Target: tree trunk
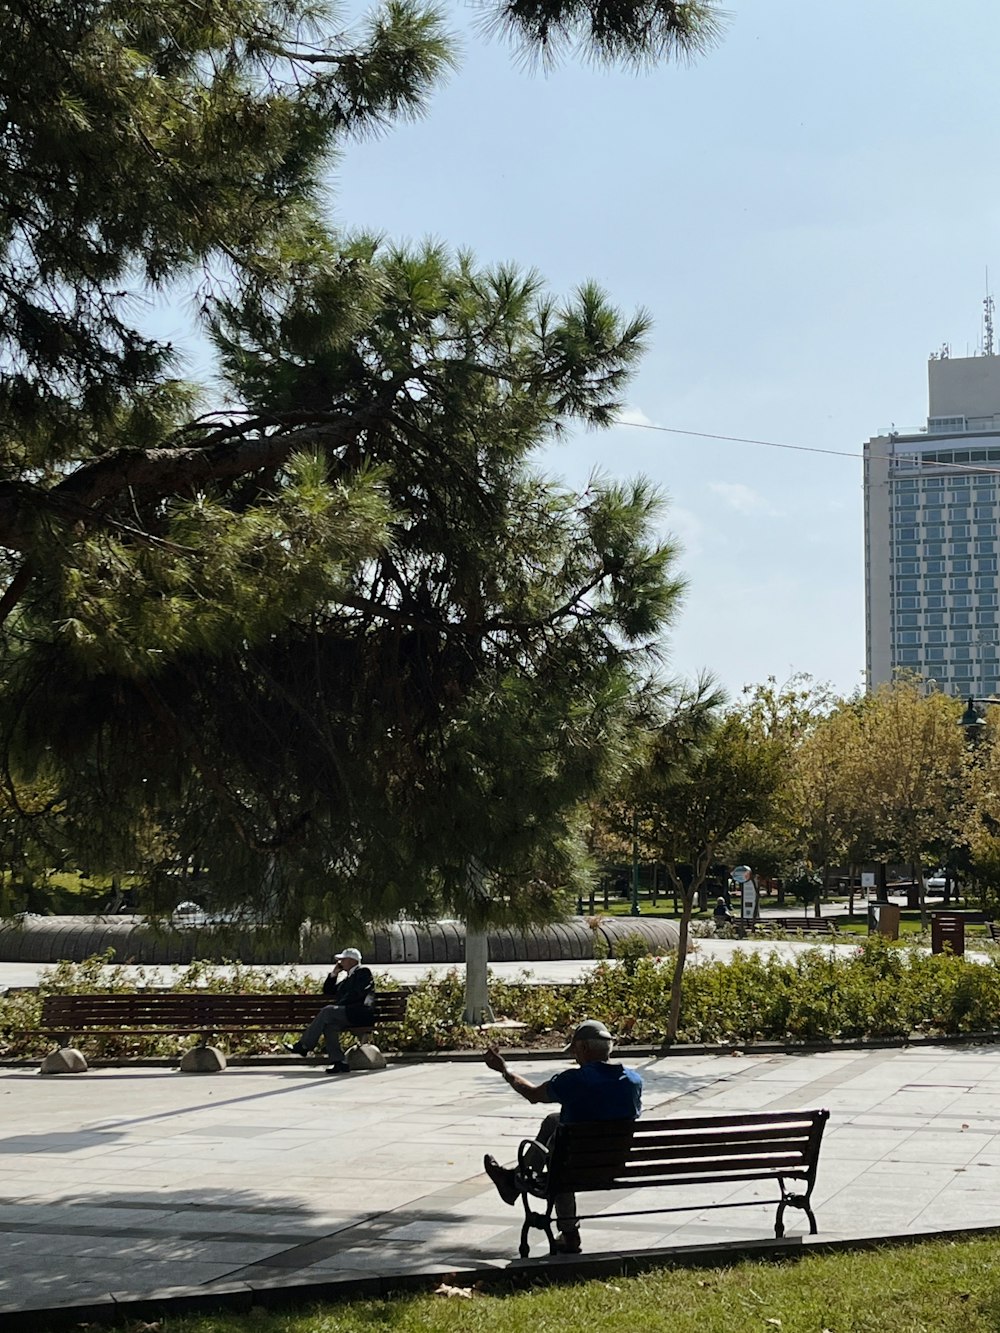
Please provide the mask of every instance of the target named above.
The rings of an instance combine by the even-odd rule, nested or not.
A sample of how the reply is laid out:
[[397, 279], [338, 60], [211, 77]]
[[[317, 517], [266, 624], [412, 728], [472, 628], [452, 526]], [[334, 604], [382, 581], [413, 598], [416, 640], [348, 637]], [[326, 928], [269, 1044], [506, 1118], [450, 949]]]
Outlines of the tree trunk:
[[887, 880], [887, 870], [885, 861], [880, 861], [877, 866], [876, 891], [876, 903], [885, 905], [889, 903]]
[[689, 932], [689, 926], [694, 904], [694, 884], [689, 891], [682, 891], [682, 904], [678, 944], [671, 983], [670, 1004], [664, 1042], [669, 1045], [675, 1041], [679, 1027], [681, 1011], [682, 983], [685, 965]]
[[911, 881], [918, 886], [918, 900], [919, 904], [921, 928], [926, 929], [928, 919], [926, 897], [926, 888], [921, 866], [911, 861], [910, 868]]
[[465, 1022], [477, 1026], [493, 1021], [494, 1016], [489, 1003], [488, 988], [488, 941], [485, 931], [474, 930], [467, 925], [465, 941], [465, 962], [466, 966], [465, 991]]
[[822, 872], [821, 887], [814, 904], [814, 915], [817, 919], [822, 917], [822, 902], [827, 893], [829, 878], [829, 865], [824, 861]]

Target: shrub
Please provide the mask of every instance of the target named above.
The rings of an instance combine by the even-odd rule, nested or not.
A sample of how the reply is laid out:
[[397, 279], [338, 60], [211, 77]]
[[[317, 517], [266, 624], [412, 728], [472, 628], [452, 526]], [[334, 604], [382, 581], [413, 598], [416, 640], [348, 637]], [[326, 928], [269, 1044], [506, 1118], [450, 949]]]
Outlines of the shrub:
[[[935, 956], [872, 936], [847, 958], [817, 947], [791, 960], [737, 951], [729, 961], [697, 961], [685, 968], [679, 1040], [716, 1044], [749, 1043], [764, 1039], [812, 1041], [851, 1038], [992, 1032], [1000, 1028], [1000, 956], [983, 965], [946, 954]], [[662, 1041], [670, 1002], [673, 961], [631, 949], [619, 965], [600, 960], [576, 985], [542, 986], [490, 977], [491, 1002], [497, 1016], [522, 1023], [516, 1042], [564, 1041], [583, 1017], [602, 1018], [623, 1043]], [[47, 974], [38, 991], [16, 992], [0, 999], [0, 1054], [8, 1058], [39, 1057], [52, 1043], [30, 1033], [38, 1025], [43, 994], [131, 990], [147, 981], [147, 974], [109, 965], [107, 954], [78, 963], [62, 963]], [[405, 1022], [380, 1028], [380, 1041], [389, 1049], [431, 1051], [482, 1046], [483, 1034], [463, 1023], [464, 980], [455, 968], [441, 980], [426, 976], [410, 995]], [[222, 992], [298, 991], [315, 989], [315, 983], [293, 970], [250, 969], [238, 961], [222, 966], [198, 962], [181, 972], [176, 989], [210, 988]], [[88, 1057], [175, 1056], [193, 1039], [110, 1033], [79, 1038]], [[225, 1039], [230, 1054], [247, 1055], [275, 1050], [274, 1035], [250, 1033]]]

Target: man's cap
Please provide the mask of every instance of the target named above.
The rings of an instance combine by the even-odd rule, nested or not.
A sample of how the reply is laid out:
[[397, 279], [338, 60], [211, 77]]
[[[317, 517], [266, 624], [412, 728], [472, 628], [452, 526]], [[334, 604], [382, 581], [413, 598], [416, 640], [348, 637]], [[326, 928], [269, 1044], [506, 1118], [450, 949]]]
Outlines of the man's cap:
[[600, 1020], [586, 1020], [576, 1027], [565, 1050], [569, 1051], [575, 1041], [604, 1040], [613, 1040], [612, 1035]]
[[349, 947], [334, 955], [335, 960], [351, 959], [360, 963], [362, 959], [361, 953], [357, 948]]

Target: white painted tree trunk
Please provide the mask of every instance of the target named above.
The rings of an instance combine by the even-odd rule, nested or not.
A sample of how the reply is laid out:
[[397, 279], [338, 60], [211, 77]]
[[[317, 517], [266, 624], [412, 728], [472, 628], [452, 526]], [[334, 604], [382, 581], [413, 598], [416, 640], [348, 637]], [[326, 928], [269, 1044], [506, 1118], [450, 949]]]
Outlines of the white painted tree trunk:
[[488, 961], [488, 941], [485, 933], [473, 930], [467, 926], [465, 940], [466, 985], [465, 992], [466, 1003], [465, 1021], [476, 1026], [493, 1021], [494, 1016], [489, 1004], [487, 977]]

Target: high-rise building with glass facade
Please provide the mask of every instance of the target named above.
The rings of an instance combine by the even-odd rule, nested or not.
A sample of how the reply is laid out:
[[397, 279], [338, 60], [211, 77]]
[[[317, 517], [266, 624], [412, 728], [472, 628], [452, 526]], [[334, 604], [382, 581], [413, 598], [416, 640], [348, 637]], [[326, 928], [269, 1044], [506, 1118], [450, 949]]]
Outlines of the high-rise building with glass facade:
[[904, 431], [894, 429], [869, 440], [864, 447], [865, 550], [867, 670], [870, 686], [889, 680], [900, 670], [913, 671], [954, 696], [997, 694], [1000, 681], [998, 654], [998, 520], [1000, 516], [1000, 355], [952, 358], [946, 351], [928, 362], [929, 404], [927, 426]]

